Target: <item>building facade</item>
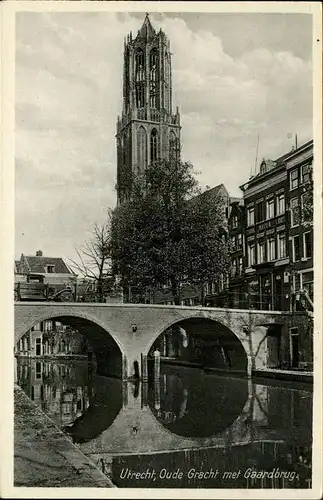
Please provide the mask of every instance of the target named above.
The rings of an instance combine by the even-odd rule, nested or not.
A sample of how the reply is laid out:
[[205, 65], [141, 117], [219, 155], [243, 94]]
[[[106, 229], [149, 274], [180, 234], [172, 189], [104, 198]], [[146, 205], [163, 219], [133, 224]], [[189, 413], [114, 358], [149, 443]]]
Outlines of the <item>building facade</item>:
[[312, 175], [313, 155], [313, 142], [311, 141], [292, 153], [286, 160], [287, 180], [287, 202], [289, 217], [288, 252], [290, 256], [290, 265], [288, 270], [290, 274], [290, 283], [292, 292], [296, 295], [296, 306], [299, 292], [306, 292], [307, 300], [313, 301], [314, 297], [313, 246], [313, 181]]
[[33, 275], [40, 275], [44, 277], [44, 282], [53, 285], [67, 285], [74, 286], [76, 282], [76, 274], [69, 268], [61, 257], [44, 257], [42, 251], [38, 250], [34, 256], [29, 256], [22, 254], [19, 261], [15, 261], [15, 282], [25, 282], [32, 278]]
[[71, 356], [79, 355], [88, 356], [88, 352], [93, 354], [93, 351], [85, 336], [75, 329], [68, 326], [64, 325], [59, 321], [53, 320], [47, 320], [35, 324], [19, 341], [15, 347], [15, 355], [19, 356], [34, 357]]
[[313, 141], [309, 142], [275, 160], [263, 160], [260, 166], [260, 172], [241, 187], [243, 194], [243, 208], [233, 205], [229, 220], [229, 238], [231, 242], [231, 254], [232, 262], [230, 282], [230, 296], [234, 297], [231, 303], [232, 307], [279, 310], [313, 309], [313, 232], [312, 183]]
[[231, 210], [229, 215], [228, 228], [229, 234], [230, 256], [231, 264], [229, 278], [228, 303], [229, 307], [237, 308], [241, 307], [244, 308], [248, 307], [248, 303], [246, 295], [245, 284], [245, 263], [244, 248], [245, 238], [246, 216], [245, 207], [242, 199], [231, 203]]
[[160, 158], [168, 158], [172, 151], [178, 150], [180, 142], [180, 117], [178, 107], [174, 115], [172, 108], [172, 76], [170, 42], [162, 30], [155, 31], [147, 13], [142, 26], [134, 39], [131, 32], [124, 41], [123, 105], [122, 114], [118, 117], [116, 138], [117, 142], [117, 195], [119, 204], [131, 196], [132, 180], [137, 174], [142, 173], [149, 164]]
[[242, 186], [246, 215], [245, 240], [245, 269], [244, 276], [246, 289], [251, 307], [258, 309], [288, 309], [289, 299], [289, 279], [286, 273], [289, 262], [287, 251], [288, 223], [286, 208], [287, 186], [287, 176], [285, 164], [279, 159], [274, 162], [263, 160], [260, 167], [260, 173]]

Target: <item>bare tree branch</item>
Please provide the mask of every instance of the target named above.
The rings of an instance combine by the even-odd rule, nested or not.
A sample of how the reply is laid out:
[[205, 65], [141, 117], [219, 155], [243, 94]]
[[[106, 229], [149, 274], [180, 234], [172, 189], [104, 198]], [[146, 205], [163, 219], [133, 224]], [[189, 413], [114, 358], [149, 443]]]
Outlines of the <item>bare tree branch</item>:
[[75, 249], [80, 262], [70, 259], [72, 268], [73, 266], [83, 277], [88, 279], [95, 283], [96, 296], [99, 301], [104, 301], [105, 290], [104, 289], [108, 278], [111, 278], [111, 265], [110, 221], [95, 224], [92, 231], [92, 238], [84, 243], [82, 247]]

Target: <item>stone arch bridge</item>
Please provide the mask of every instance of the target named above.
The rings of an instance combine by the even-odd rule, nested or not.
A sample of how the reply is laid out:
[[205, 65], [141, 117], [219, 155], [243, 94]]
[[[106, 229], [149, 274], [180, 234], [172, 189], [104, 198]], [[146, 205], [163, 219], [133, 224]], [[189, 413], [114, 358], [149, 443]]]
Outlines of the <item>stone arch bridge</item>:
[[245, 359], [244, 369], [250, 376], [253, 369], [263, 369], [269, 366], [274, 366], [278, 348], [281, 357], [285, 358], [289, 356], [289, 328], [297, 327], [300, 334], [307, 329], [307, 317], [305, 313], [293, 313], [277, 311], [265, 311], [216, 308], [133, 304], [56, 303], [17, 302], [14, 307], [15, 313], [15, 343], [36, 324], [46, 320], [56, 320], [76, 328], [85, 335], [95, 351], [99, 373], [119, 376], [126, 379], [143, 373], [148, 354], [154, 344], [165, 332], [169, 332], [175, 325], [180, 325], [191, 337], [190, 328], [194, 325], [195, 333], [201, 331], [201, 337], [206, 335], [216, 341], [226, 344], [233, 350], [240, 350]]

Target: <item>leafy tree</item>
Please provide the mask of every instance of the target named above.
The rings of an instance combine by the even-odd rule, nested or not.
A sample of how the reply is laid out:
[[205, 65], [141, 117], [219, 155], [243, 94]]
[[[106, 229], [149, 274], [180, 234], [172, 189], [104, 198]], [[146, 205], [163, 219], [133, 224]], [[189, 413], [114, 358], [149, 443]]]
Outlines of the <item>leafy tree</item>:
[[228, 255], [223, 226], [223, 204], [221, 199], [205, 192], [201, 194], [190, 163], [184, 162], [175, 157], [170, 160], [162, 159], [150, 165], [143, 174], [134, 177], [133, 182], [131, 199], [118, 206], [113, 214], [112, 221], [111, 243], [114, 273], [120, 275], [124, 286], [137, 287], [142, 290], [163, 285], [170, 286], [175, 304], [180, 304], [180, 287], [184, 284], [203, 284], [208, 280], [215, 280], [228, 269]]
[[75, 248], [79, 259], [79, 263], [71, 259], [71, 266], [85, 278], [94, 284], [94, 297], [100, 302], [104, 302], [104, 299], [107, 286], [112, 286], [114, 281], [111, 275], [111, 248], [110, 225], [110, 218], [108, 222], [95, 224], [92, 232], [92, 236], [90, 240], [86, 241], [84, 245], [80, 248]]

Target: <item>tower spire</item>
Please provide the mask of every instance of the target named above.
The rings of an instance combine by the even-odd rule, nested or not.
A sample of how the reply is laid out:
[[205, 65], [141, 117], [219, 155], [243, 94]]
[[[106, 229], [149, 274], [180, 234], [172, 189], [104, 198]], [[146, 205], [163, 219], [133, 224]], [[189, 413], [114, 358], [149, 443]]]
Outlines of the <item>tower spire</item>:
[[131, 197], [132, 184], [134, 176], [145, 171], [148, 166], [159, 158], [168, 158], [172, 156], [177, 144], [180, 144], [180, 134], [181, 128], [179, 110], [173, 115], [172, 108], [172, 83], [171, 58], [169, 41], [163, 31], [156, 32], [151, 23], [147, 12], [135, 38], [131, 40], [131, 34], [125, 39], [123, 82], [123, 107], [121, 119], [117, 121], [117, 179], [118, 204]]
[[138, 35], [142, 38], [148, 39], [154, 36], [156, 33], [153, 27], [149, 18], [149, 13], [146, 13], [141, 29], [139, 31]]

